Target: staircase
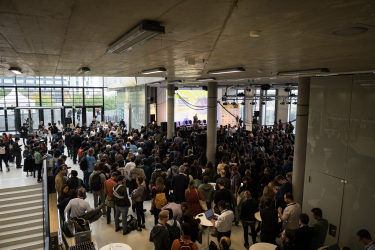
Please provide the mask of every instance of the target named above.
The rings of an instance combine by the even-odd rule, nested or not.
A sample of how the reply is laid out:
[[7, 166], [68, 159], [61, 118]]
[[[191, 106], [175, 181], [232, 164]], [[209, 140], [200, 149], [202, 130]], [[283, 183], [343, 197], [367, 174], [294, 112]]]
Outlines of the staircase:
[[44, 249], [43, 236], [43, 201], [42, 197], [43, 193], [41, 184], [36, 185], [2, 189], [0, 191], [0, 250], [40, 250]]

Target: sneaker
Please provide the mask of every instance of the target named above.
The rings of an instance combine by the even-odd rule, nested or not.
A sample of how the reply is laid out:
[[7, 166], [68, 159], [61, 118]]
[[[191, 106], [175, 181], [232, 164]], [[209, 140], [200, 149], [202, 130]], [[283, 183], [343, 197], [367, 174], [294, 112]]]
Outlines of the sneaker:
[[117, 232], [123, 228], [121, 227], [119, 227], [119, 228], [115, 230]]
[[7, 169], [8, 173], [10, 170], [10, 168], [8, 166]]
[[130, 231], [128, 230], [125, 232], [123, 232], [123, 235], [126, 235], [130, 233]]
[[142, 231], [142, 228], [136, 228], [137, 231]]
[[144, 229], [146, 228], [145, 225], [141, 225], [141, 228]]

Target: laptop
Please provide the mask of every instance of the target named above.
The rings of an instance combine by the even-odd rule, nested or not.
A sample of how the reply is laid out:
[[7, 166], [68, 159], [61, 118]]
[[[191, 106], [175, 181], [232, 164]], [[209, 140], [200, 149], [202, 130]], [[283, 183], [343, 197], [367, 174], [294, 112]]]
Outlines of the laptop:
[[210, 209], [204, 212], [204, 213], [206, 217], [206, 219], [210, 221], [212, 219], [216, 220], [215, 219], [215, 216], [213, 211], [214, 210]]

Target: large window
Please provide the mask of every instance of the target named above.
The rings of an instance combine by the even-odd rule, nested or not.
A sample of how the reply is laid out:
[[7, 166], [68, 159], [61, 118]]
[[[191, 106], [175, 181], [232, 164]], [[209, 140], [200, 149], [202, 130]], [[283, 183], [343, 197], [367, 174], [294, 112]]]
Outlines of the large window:
[[272, 89], [274, 90], [269, 90], [265, 91], [267, 100], [265, 106], [264, 104], [265, 118], [265, 125], [273, 125], [275, 120], [275, 100], [273, 99], [276, 94], [276, 90]]
[[[292, 99], [288, 100], [292, 103], [289, 105], [288, 116], [288, 121], [293, 121], [292, 123], [295, 127], [296, 125], [296, 121], [295, 123], [297, 112], [297, 103], [296, 105], [297, 100], [296, 98]], [[290, 93], [293, 95], [297, 96], [298, 94], [298, 90], [292, 90]]]

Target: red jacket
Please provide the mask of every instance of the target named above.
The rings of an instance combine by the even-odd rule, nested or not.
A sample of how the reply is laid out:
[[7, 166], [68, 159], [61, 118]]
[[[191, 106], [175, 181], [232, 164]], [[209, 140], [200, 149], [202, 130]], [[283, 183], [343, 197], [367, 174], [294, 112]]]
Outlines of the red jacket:
[[188, 211], [190, 215], [194, 217], [199, 214], [203, 212], [199, 202], [198, 195], [199, 195], [200, 200], [205, 201], [205, 197], [202, 194], [199, 189], [196, 188], [192, 190], [191, 191], [189, 195], [188, 190], [185, 191], [185, 197], [186, 201], [188, 204]]
[[105, 180], [104, 187], [105, 194], [111, 196], [109, 197], [113, 197], [113, 188], [117, 183], [112, 179], [108, 179], [106, 182]]

